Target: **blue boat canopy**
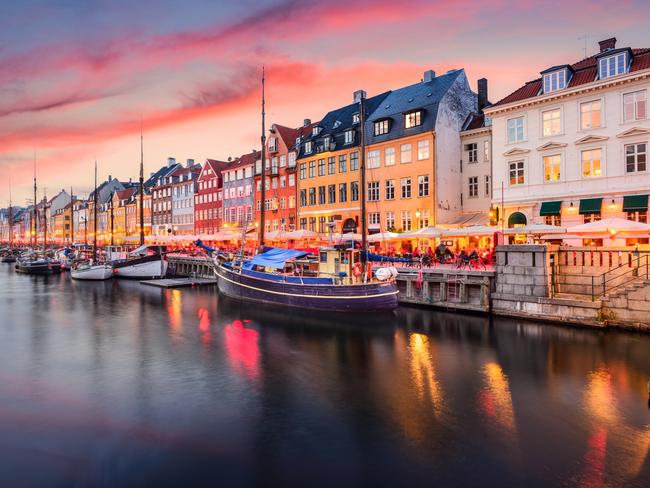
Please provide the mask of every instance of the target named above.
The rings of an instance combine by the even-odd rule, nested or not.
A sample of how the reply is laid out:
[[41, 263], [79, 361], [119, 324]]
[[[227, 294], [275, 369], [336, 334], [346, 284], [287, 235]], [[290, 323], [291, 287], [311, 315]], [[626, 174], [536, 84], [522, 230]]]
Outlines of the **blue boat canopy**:
[[285, 262], [291, 259], [303, 257], [309, 254], [309, 252], [279, 248], [268, 248], [265, 252], [258, 254], [249, 261], [245, 267], [250, 269], [254, 265], [278, 269], [284, 268]]

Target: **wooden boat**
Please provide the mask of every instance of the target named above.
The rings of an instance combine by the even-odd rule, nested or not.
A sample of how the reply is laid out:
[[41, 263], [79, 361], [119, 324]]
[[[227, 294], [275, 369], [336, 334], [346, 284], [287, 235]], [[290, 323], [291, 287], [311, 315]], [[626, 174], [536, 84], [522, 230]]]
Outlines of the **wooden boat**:
[[15, 266], [15, 271], [19, 273], [38, 275], [49, 275], [61, 273], [62, 269], [60, 261], [46, 258], [36, 258], [34, 259], [19, 259]]
[[166, 249], [164, 246], [148, 246], [144, 245], [129, 253], [129, 258], [123, 261], [118, 261], [113, 263], [113, 270], [114, 274], [117, 278], [132, 279], [157, 279], [162, 278], [166, 275], [168, 267], [168, 262], [164, 254]]
[[77, 280], [106, 280], [113, 277], [113, 269], [111, 265], [107, 264], [92, 264], [92, 262], [83, 262], [79, 263], [75, 263], [71, 269], [71, 278]]

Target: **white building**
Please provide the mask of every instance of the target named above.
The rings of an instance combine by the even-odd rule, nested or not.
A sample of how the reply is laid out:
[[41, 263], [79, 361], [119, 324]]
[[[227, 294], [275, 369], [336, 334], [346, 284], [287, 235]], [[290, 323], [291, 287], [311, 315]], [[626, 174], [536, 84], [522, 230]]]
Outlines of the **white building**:
[[[598, 53], [574, 64], [561, 64], [541, 71], [540, 76], [485, 110], [485, 114], [492, 119], [493, 147], [493, 206], [500, 207], [503, 198], [507, 227], [528, 223], [544, 223], [567, 226], [614, 216], [645, 222], [647, 218], [648, 198], [650, 187], [647, 159], [650, 125], [647, 110], [650, 81], [650, 49], [616, 48], [616, 38], [600, 41]], [[618, 245], [627, 243], [620, 239], [606, 239]]]

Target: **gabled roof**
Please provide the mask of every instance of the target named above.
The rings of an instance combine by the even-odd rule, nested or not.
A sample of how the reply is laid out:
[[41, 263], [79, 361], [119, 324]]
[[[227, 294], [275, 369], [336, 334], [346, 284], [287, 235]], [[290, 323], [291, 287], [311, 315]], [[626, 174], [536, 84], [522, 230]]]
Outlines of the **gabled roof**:
[[[375, 109], [368, 112], [366, 131], [366, 142], [370, 144], [398, 138], [413, 134], [432, 131], [435, 127], [437, 118], [439, 104], [457, 79], [463, 74], [464, 70], [453, 70], [443, 75], [434, 77], [431, 81], [424, 81], [391, 91]], [[421, 125], [410, 129], [404, 129], [404, 114], [416, 110], [422, 110]], [[382, 120], [390, 120], [390, 129], [388, 133], [377, 136], [374, 136], [373, 123]]]
[[462, 131], [469, 131], [482, 128], [491, 126], [491, 120], [481, 113], [470, 113], [462, 126]]
[[256, 161], [261, 158], [261, 151], [254, 150], [253, 152], [245, 154], [233, 160], [227, 165], [226, 170], [230, 170], [238, 168], [243, 166], [254, 165]]
[[[598, 73], [598, 58], [610, 54], [614, 54], [619, 51], [623, 51], [630, 48], [623, 48], [621, 49], [611, 50], [599, 53], [569, 65], [570, 69], [574, 72], [567, 87], [568, 89], [596, 81]], [[528, 82], [524, 85], [494, 104], [493, 106], [499, 106], [532, 98], [538, 96], [541, 92], [543, 79], [539, 78]], [[633, 57], [629, 72], [634, 72], [650, 68], [650, 48], [636, 48], [631, 50]]]

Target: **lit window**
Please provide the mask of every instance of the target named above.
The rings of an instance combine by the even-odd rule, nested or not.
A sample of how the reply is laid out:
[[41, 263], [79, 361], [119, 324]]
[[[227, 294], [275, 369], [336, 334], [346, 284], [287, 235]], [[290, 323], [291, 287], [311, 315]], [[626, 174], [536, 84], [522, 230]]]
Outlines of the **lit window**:
[[390, 147], [385, 149], [384, 154], [384, 162], [385, 166], [391, 166], [395, 164], [395, 149], [394, 147]]
[[627, 70], [627, 57], [626, 53], [620, 53], [609, 57], [601, 58], [599, 61], [599, 78], [603, 79], [625, 73]]
[[401, 163], [410, 163], [412, 160], [412, 145], [410, 144], [402, 144], [400, 150], [401, 148], [401, 160], [400, 158]]
[[352, 144], [354, 141], [354, 131], [352, 130], [346, 130], [344, 134], [344, 143], [347, 144]]
[[421, 111], [416, 111], [405, 114], [405, 128], [411, 128], [416, 127], [421, 125]]
[[508, 143], [512, 143], [519, 142], [524, 140], [524, 116], [511, 119], [507, 120], [508, 139]]
[[516, 161], [509, 163], [509, 182], [510, 186], [522, 185], [525, 183], [524, 166], [524, 161]]
[[546, 137], [556, 135], [561, 133], [561, 116], [559, 108], [554, 110], [546, 111], [542, 113], [543, 131], [543, 136]]
[[310, 154], [312, 151], [312, 143], [313, 142], [309, 141], [305, 143], [305, 152], [306, 154]]
[[582, 171], [583, 177], [587, 178], [592, 177], [597, 177], [601, 176], [601, 157], [602, 153], [601, 149], [592, 149], [588, 150], [582, 151]]
[[379, 168], [380, 166], [380, 151], [378, 150], [368, 151], [368, 159], [367, 168], [370, 169]]
[[374, 122], [374, 134], [375, 136], [387, 134], [389, 131], [389, 121], [388, 119], [384, 119], [376, 122]]
[[601, 127], [601, 103], [600, 99], [595, 101], [585, 102], [580, 105], [581, 127], [582, 130], [586, 130]]
[[360, 117], [359, 113], [354, 113], [352, 117], [353, 124], [358, 124], [360, 121]]
[[560, 181], [561, 161], [561, 155], [551, 155], [543, 157], [544, 169], [544, 181]]
[[429, 141], [427, 140], [420, 140], [422, 141], [418, 141], [418, 160], [424, 160], [429, 158]]
[[646, 90], [642, 90], [636, 92], [624, 94], [623, 98], [624, 108], [624, 118], [625, 122], [645, 119], [647, 115], [646, 105], [647, 103]]
[[626, 173], [642, 172], [646, 171], [647, 155], [647, 147], [646, 143], [642, 143], [638, 144], [625, 145], [626, 169]]

